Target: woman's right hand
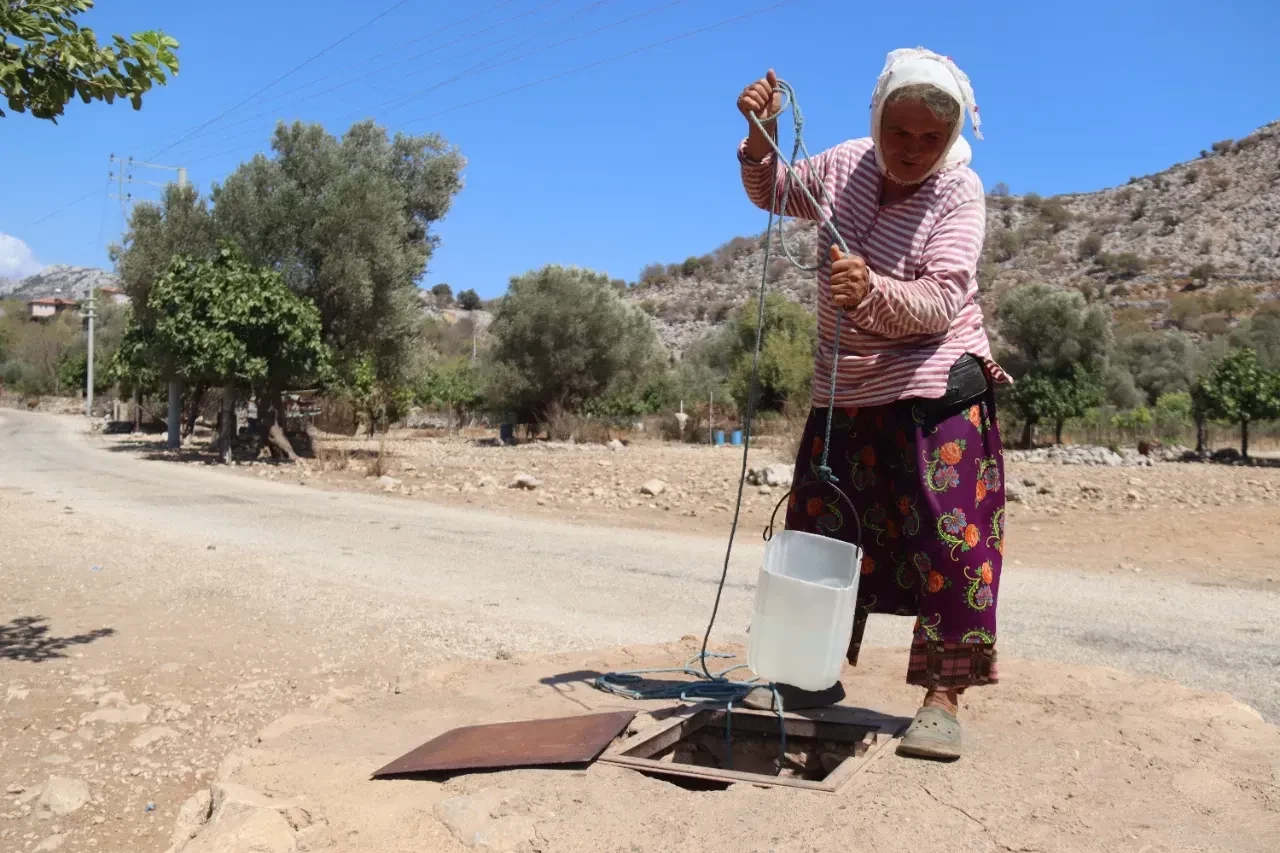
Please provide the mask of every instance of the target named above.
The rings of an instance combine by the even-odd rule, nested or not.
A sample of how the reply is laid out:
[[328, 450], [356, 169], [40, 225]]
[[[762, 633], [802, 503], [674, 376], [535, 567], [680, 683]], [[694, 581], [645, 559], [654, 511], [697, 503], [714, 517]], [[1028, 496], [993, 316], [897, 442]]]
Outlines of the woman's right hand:
[[756, 124], [749, 119], [754, 115], [763, 122], [769, 117], [774, 115], [781, 109], [782, 99], [781, 93], [776, 90], [777, 76], [771, 68], [764, 77], [748, 85], [739, 96], [737, 103], [738, 109], [748, 121], [753, 130]]

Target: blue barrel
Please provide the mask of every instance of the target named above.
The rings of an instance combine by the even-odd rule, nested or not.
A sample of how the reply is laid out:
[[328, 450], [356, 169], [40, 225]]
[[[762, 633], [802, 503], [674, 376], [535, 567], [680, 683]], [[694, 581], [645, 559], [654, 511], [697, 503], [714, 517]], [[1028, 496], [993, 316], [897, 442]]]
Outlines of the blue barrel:
[[731, 444], [737, 446], [741, 445], [743, 441], [743, 430], [733, 430], [729, 439]]
[[514, 443], [514, 425], [509, 423], [502, 423], [500, 426], [500, 439], [501, 443], [506, 444]]
[[713, 436], [715, 446], [723, 446], [725, 442], [725, 435], [724, 430], [715, 430]]

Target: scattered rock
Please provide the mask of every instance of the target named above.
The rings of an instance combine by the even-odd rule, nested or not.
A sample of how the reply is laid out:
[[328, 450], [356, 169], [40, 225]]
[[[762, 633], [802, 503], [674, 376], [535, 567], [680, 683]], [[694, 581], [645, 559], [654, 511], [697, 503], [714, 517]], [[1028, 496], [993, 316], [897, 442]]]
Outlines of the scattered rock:
[[747, 475], [747, 483], [756, 486], [783, 487], [790, 487], [793, 479], [793, 466], [777, 463], [772, 463], [761, 468], [750, 470]]
[[663, 481], [656, 479], [651, 479], [642, 484], [639, 490], [641, 494], [649, 496], [657, 496], [662, 494], [666, 489], [666, 485]]
[[435, 807], [435, 815], [454, 835], [463, 844], [470, 847], [502, 851], [512, 851], [533, 840], [535, 836], [534, 820], [529, 816], [511, 813], [519, 806], [517, 794], [499, 789], [487, 789], [473, 794], [454, 797], [438, 802]]
[[90, 798], [88, 787], [82, 780], [56, 776], [51, 776], [46, 783], [38, 800], [38, 805], [49, 813], [44, 816], [64, 816], [78, 810], [88, 803]]
[[516, 475], [507, 487], [513, 489], [533, 490], [539, 488], [542, 483], [534, 476], [522, 473]]
[[607, 443], [608, 449], [612, 451], [620, 451], [626, 448], [625, 447], [624, 443], [618, 439], [614, 439]]
[[210, 790], [206, 788], [200, 790], [183, 804], [177, 816], [171, 840], [173, 846], [179, 848], [196, 835], [202, 826], [209, 820], [212, 809], [212, 799]]
[[48, 853], [48, 851], [56, 851], [61, 849], [66, 842], [66, 835], [62, 834], [55, 834], [45, 839], [38, 845], [34, 849], [34, 853]]
[[145, 730], [131, 741], [131, 746], [136, 750], [144, 750], [158, 742], [177, 737], [178, 733], [170, 728], [162, 726], [155, 726]]
[[1005, 497], [1007, 502], [1022, 503], [1025, 499], [1025, 494], [1021, 486], [1015, 481], [1010, 480], [1005, 483]]
[[402, 484], [401, 481], [388, 475], [382, 475], [377, 480], [377, 484], [382, 487], [382, 491], [392, 491], [399, 488]]
[[110, 724], [141, 724], [146, 722], [150, 714], [150, 705], [140, 704], [122, 707], [106, 707], [84, 715], [80, 721], [82, 725], [95, 722]]
[[1131, 503], [1136, 503], [1141, 500], [1141, 496], [1139, 492], [1135, 490], [1131, 490], [1126, 493], [1126, 500]]
[[295, 729], [313, 725], [323, 722], [327, 718], [296, 714], [290, 714], [279, 718], [268, 725], [258, 732], [255, 741], [259, 743], [274, 740]]

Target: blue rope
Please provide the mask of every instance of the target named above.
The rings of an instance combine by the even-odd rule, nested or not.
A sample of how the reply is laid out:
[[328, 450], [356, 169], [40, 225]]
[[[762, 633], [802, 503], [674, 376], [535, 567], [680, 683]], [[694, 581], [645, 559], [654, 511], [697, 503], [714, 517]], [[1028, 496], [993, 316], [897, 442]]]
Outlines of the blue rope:
[[[834, 223], [835, 205], [825, 185], [820, 185], [824, 205], [820, 205], [794, 168], [801, 155], [808, 160], [810, 155], [803, 141], [803, 116], [791, 85], [779, 78], [776, 90], [784, 96], [777, 112], [763, 120], [753, 114], [750, 118], [774, 150], [772, 189], [763, 249], [761, 280], [757, 296], [757, 317], [747, 409], [743, 426], [744, 438], [740, 474], [733, 518], [713, 608], [703, 639], [701, 652], [679, 668], [636, 670], [603, 674], [592, 681], [595, 688], [634, 700], [682, 700], [726, 705], [726, 740], [732, 746], [732, 707], [759, 686], [771, 689], [781, 731], [781, 755], [776, 763], [779, 767], [786, 754], [786, 732], [782, 698], [775, 684], [760, 684], [758, 679], [730, 680], [726, 675], [747, 665], [738, 664], [713, 674], [707, 663], [709, 658], [731, 658], [735, 656], [708, 651], [709, 639], [716, 621], [731, 560], [732, 549], [740, 519], [754, 417], [759, 391], [759, 358], [763, 342], [768, 269], [776, 214], [778, 243], [785, 258], [800, 271], [813, 272], [821, 268], [822, 260], [808, 267], [795, 258], [786, 243], [783, 222], [792, 186], [798, 187], [845, 254], [850, 254], [850, 249]], [[834, 332], [828, 404], [823, 447], [817, 473], [822, 480], [833, 484], [838, 481], [827, 462], [833, 422], [842, 320], [838, 311]], [[765, 125], [776, 120], [790, 105], [793, 119], [794, 144], [788, 160]], [[681, 675], [694, 680], [644, 688], [638, 687], [650, 675]], [[779, 199], [778, 166], [787, 169]]]

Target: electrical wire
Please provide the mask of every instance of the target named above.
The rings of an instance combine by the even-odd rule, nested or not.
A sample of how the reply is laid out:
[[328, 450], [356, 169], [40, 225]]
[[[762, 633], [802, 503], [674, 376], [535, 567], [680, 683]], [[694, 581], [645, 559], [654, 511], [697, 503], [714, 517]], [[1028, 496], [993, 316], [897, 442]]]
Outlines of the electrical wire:
[[410, 1], [408, 0], [397, 0], [396, 2], [335, 41], [326, 46], [286, 72], [278, 76], [246, 98], [189, 131], [177, 140], [164, 146], [148, 156], [146, 160], [154, 160], [161, 154], [175, 147], [188, 139], [196, 132], [218, 121], [252, 100], [261, 94], [329, 52], [355, 35]]
[[[451, 41], [405, 58], [334, 86], [306, 95], [291, 102], [292, 106], [332, 93], [379, 74], [440, 50], [453, 46], [475, 36], [492, 30], [562, 2], [564, 0], [551, 0], [540, 6], [461, 36]], [[198, 139], [212, 132], [230, 129], [278, 112], [279, 107], [273, 107], [243, 119], [193, 135], [191, 139]], [[444, 59], [418, 69], [413, 74], [453, 61], [450, 59]], [[570, 20], [588, 9], [613, 0], [598, 0], [569, 18]], [[325, 78], [319, 78], [289, 92], [297, 92]], [[224, 143], [238, 135], [224, 137], [212, 144]], [[262, 102], [263, 104], [275, 102], [288, 93]], [[357, 63], [347, 69], [357, 67], [362, 63]]]

